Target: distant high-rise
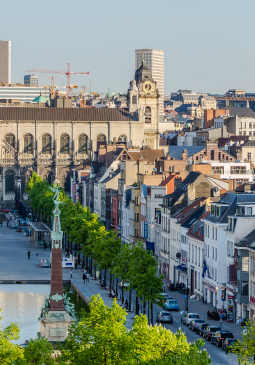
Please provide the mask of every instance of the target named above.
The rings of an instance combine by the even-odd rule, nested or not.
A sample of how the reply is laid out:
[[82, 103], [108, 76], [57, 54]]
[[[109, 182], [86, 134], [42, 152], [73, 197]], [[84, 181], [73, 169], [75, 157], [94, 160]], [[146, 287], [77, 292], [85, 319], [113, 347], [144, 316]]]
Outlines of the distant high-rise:
[[25, 75], [24, 78], [24, 84], [30, 86], [38, 86], [38, 76], [36, 75], [31, 74], [33, 75]]
[[0, 40], [0, 83], [6, 83], [10, 84], [11, 82], [11, 41], [4, 41]]
[[136, 49], [135, 52], [135, 71], [141, 66], [143, 58], [145, 62], [145, 66], [151, 70], [153, 80], [156, 81], [160, 96], [159, 101], [160, 105], [159, 106], [159, 115], [162, 117], [164, 113], [164, 51], [152, 49]]

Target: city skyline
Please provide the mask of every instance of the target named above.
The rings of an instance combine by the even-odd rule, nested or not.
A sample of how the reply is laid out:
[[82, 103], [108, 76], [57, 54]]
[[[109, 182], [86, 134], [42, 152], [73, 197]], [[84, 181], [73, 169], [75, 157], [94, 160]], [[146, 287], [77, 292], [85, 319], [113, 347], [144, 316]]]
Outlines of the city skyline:
[[[0, 35], [0, 40], [10, 40], [12, 44], [12, 82], [23, 82], [26, 68], [49, 68], [66, 69], [68, 62], [85, 72], [91, 72], [86, 76], [71, 76], [71, 81], [80, 87], [85, 85], [87, 89], [92, 91], [107, 92], [109, 87], [112, 92], [126, 92], [130, 81], [135, 71], [134, 58], [135, 49], [146, 48], [163, 50], [165, 55], [165, 93], [170, 93], [180, 89], [190, 89], [197, 92], [224, 93], [230, 88], [242, 88], [250, 92], [254, 92], [253, 57], [254, 52], [250, 46], [253, 34], [252, 23], [252, 16], [255, 10], [254, 1], [247, 0], [245, 6], [236, 0], [215, 1], [212, 6], [199, 0], [192, 2], [185, 0], [180, 2], [160, 0], [157, 4], [151, 1], [130, 1], [128, 7], [114, 0], [109, 5], [99, 0], [98, 4], [78, 1], [76, 6], [70, 7], [67, 1], [52, 3], [46, 0], [45, 7], [38, 12], [38, 8], [29, 0], [25, 5], [15, 0], [11, 12], [7, 4], [2, 5], [3, 20]], [[38, 74], [40, 84], [50, 84], [50, 74]], [[61, 84], [61, 77], [56, 77], [55, 85]], [[23, 22], [28, 17], [30, 22]], [[17, 32], [17, 28], [23, 31]]]

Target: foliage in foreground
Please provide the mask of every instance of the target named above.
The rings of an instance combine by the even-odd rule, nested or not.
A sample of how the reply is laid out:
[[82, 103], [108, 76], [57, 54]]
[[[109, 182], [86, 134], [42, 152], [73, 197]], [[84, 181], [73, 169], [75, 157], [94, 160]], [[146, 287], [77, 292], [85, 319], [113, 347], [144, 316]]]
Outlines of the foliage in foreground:
[[139, 364], [154, 365], [195, 365], [199, 364], [204, 365], [210, 364], [211, 362], [206, 351], [200, 349], [204, 344], [203, 340], [198, 340], [196, 344], [189, 344], [183, 332], [179, 330], [175, 334], [161, 326], [148, 326], [147, 319], [145, 315], [136, 316], [131, 331], [125, 327], [126, 319], [126, 311], [119, 306], [115, 299], [111, 307], [106, 306], [100, 296], [93, 296], [90, 301], [90, 313], [85, 313], [81, 321], [73, 324], [70, 329], [69, 335], [62, 353], [61, 361], [67, 364], [78, 365], [84, 364], [105, 365], [121, 364], [125, 365]]
[[242, 341], [238, 340], [237, 339], [237, 343], [230, 347], [233, 353], [236, 353], [238, 360], [241, 365], [245, 365], [254, 364], [255, 362], [255, 324], [249, 320], [247, 321], [246, 322], [247, 330], [247, 334], [246, 335], [242, 333]]
[[[22, 349], [17, 345], [13, 344], [11, 341], [20, 339], [19, 338], [19, 326], [16, 324], [11, 323], [11, 325], [2, 330], [0, 325], [0, 364], [3, 365], [12, 365], [15, 360], [23, 358], [23, 349]], [[1, 321], [2, 317], [0, 317]], [[1, 313], [1, 308], [0, 311]]]

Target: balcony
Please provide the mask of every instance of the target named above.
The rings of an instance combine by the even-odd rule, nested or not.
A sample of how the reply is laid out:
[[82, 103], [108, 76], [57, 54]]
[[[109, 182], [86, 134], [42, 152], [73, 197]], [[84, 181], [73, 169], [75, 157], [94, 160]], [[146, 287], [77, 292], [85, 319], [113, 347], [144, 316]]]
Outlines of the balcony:
[[67, 165], [71, 164], [72, 160], [72, 158], [68, 157], [64, 158], [58, 158], [57, 160], [57, 164], [63, 164]]
[[0, 163], [3, 165], [14, 165], [15, 163], [15, 159], [14, 158], [12, 159], [0, 159]]
[[40, 158], [39, 160], [38, 158], [38, 163], [44, 165], [50, 164], [54, 161], [53, 160], [52, 158]]

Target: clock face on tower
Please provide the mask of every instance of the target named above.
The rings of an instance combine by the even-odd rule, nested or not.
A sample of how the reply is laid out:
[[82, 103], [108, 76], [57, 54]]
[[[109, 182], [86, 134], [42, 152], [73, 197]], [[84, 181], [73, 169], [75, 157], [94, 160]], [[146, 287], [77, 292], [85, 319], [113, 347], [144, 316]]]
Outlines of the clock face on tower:
[[154, 91], [154, 87], [153, 83], [149, 82], [151, 81], [146, 81], [145, 83], [144, 81], [143, 90], [144, 92], [149, 93], [153, 91]]

